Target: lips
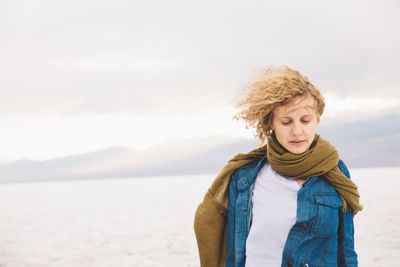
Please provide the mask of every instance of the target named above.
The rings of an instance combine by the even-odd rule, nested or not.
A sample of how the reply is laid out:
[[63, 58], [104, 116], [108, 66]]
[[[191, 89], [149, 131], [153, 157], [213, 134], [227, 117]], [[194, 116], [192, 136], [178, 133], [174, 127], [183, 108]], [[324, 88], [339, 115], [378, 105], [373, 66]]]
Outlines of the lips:
[[301, 140], [299, 141], [291, 141], [289, 142], [293, 145], [303, 145], [305, 142], [305, 140]]

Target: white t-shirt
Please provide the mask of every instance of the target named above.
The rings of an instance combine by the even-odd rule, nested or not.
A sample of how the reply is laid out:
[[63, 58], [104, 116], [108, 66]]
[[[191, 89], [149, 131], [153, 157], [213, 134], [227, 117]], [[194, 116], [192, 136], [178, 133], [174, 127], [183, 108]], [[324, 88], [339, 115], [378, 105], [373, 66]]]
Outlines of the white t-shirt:
[[246, 267], [274, 266], [281, 266], [282, 256], [283, 249], [289, 232], [291, 228], [296, 222], [297, 200], [297, 193], [300, 188], [295, 179], [288, 179], [281, 176], [274, 171], [267, 161], [259, 172], [256, 180], [252, 198], [253, 210], [252, 224], [250, 230], [246, 243]]

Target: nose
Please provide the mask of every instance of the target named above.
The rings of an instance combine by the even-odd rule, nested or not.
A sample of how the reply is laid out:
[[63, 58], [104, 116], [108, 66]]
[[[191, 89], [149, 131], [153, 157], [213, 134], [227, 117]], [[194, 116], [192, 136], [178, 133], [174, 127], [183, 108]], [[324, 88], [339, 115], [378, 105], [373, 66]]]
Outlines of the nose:
[[299, 122], [295, 122], [297, 123], [293, 123], [292, 126], [291, 132], [292, 136], [302, 136], [303, 130], [303, 125]]

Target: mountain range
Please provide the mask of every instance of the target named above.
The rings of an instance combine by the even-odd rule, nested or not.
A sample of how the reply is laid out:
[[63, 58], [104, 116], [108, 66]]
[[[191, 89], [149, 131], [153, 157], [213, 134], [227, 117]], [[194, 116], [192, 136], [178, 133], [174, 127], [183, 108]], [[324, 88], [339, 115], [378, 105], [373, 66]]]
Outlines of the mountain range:
[[[174, 138], [160, 144], [141, 151], [123, 147], [112, 147], [99, 151], [42, 161], [22, 160], [11, 162], [0, 163], [0, 182], [19, 182], [109, 178], [148, 176], [161, 176], [199, 174], [216, 174], [232, 156], [238, 153], [244, 153], [256, 148], [256, 140], [220, 135], [199, 138]], [[400, 158], [397, 153], [400, 149], [400, 114], [394, 113], [383, 116], [377, 117], [362, 121], [338, 123], [330, 125], [321, 125], [317, 131], [321, 136], [327, 139], [338, 148], [341, 157], [349, 167], [375, 167], [400, 166]]]

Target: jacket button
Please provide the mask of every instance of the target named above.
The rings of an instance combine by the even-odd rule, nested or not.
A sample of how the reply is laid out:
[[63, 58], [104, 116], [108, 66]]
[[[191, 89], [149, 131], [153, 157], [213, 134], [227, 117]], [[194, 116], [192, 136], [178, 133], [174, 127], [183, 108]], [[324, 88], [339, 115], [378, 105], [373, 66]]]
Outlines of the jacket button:
[[305, 223], [301, 223], [299, 226], [302, 228], [307, 228], [307, 224]]
[[289, 260], [287, 262], [288, 266], [291, 266], [289, 267], [293, 266], [293, 261]]

